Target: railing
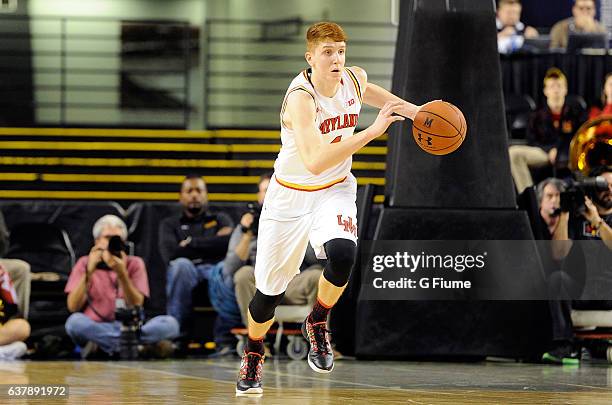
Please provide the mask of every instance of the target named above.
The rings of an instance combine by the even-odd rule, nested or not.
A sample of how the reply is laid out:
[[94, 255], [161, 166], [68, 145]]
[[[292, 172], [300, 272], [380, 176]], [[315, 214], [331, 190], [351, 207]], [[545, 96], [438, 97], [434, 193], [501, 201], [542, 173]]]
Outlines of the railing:
[[597, 104], [600, 100], [603, 79], [606, 73], [612, 71], [612, 52], [585, 50], [581, 53], [576, 54], [553, 52], [548, 52], [536, 54], [526, 53], [520, 53], [501, 56], [501, 62], [503, 91], [507, 94], [527, 94], [539, 105], [544, 103], [543, 86], [543, 79], [547, 70], [551, 67], [556, 67], [561, 69], [567, 77], [568, 87], [568, 93], [582, 96], [589, 105]]
[[[308, 66], [304, 58], [306, 28], [314, 22], [296, 19], [276, 22], [213, 19], [206, 22], [205, 67], [204, 89], [205, 93], [205, 121], [208, 128], [278, 128], [280, 107], [284, 94], [292, 78]], [[347, 66], [357, 65], [367, 70], [369, 79], [387, 88], [391, 85], [397, 28], [388, 23], [354, 23], [341, 23], [349, 38], [347, 50]], [[364, 109], [359, 122], [360, 127], [367, 126], [375, 117], [375, 111], [369, 107]]]
[[29, 109], [32, 116], [30, 122], [14, 122], [10, 117], [3, 119], [10, 124], [49, 126], [150, 126], [187, 128], [192, 108], [189, 104], [191, 52], [198, 47], [198, 42], [192, 40], [194, 32], [185, 21], [154, 22], [74, 17], [67, 18], [6, 15], [0, 17], [0, 80], [0, 90], [5, 96], [1, 102], [2, 108]]

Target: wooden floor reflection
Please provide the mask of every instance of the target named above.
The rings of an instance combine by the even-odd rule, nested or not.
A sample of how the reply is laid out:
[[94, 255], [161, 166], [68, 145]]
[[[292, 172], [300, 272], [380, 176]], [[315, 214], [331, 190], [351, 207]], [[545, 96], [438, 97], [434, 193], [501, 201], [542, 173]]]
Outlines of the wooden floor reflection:
[[69, 399], [16, 399], [0, 398], [2, 404], [176, 404], [331, 404], [348, 403], [389, 404], [489, 404], [493, 403], [514, 404], [612, 404], [612, 368], [606, 364], [584, 365], [578, 368], [569, 368], [529, 364], [483, 362], [474, 364], [450, 363], [383, 362], [345, 361], [338, 362], [332, 374], [323, 376], [313, 373], [304, 361], [267, 361], [264, 370], [265, 394], [260, 398], [235, 398], [234, 391], [238, 364], [236, 360], [181, 360], [157, 362], [26, 362], [0, 363], [0, 384], [65, 384], [69, 386]]

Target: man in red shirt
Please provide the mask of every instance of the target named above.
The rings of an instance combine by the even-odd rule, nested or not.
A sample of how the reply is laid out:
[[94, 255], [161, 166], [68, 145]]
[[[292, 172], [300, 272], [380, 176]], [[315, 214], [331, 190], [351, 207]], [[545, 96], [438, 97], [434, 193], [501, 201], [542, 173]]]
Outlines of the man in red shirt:
[[601, 100], [602, 104], [602, 108], [594, 107], [590, 110], [589, 119], [593, 119], [603, 115], [608, 116], [612, 116], [612, 72], [609, 72], [605, 77], [602, 92]]
[[[140, 257], [128, 256], [122, 251], [120, 257], [113, 255], [108, 249], [109, 239], [114, 235], [120, 236], [124, 242], [127, 238], [127, 227], [121, 219], [113, 215], [106, 215], [98, 220], [92, 229], [95, 243], [88, 256], [81, 257], [73, 268], [65, 288], [68, 309], [72, 314], [65, 323], [67, 333], [75, 343], [82, 346], [88, 342], [95, 343], [108, 354], [119, 352], [120, 322], [115, 321], [115, 308], [126, 307], [142, 306], [145, 298], [149, 296], [148, 278], [144, 262]], [[179, 333], [179, 324], [172, 316], [156, 316], [142, 326], [140, 338], [143, 343], [154, 343], [177, 337]]]

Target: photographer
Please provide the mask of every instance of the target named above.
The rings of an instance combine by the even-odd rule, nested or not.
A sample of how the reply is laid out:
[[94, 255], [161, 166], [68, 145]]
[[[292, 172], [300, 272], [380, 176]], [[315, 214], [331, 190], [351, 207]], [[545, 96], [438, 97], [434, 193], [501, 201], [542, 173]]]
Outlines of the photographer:
[[[230, 241], [227, 255], [225, 259], [225, 273], [234, 274], [235, 294], [243, 324], [247, 325], [248, 306], [256, 291], [254, 269], [257, 246], [257, 228], [259, 216], [250, 212], [243, 215], [240, 225], [235, 228]], [[281, 303], [287, 305], [300, 305], [313, 304], [316, 299], [319, 278], [323, 269], [317, 260], [313, 250], [309, 245], [301, 267], [302, 271], [291, 280]], [[271, 179], [271, 174], [265, 174], [260, 177], [258, 188], [258, 211], [260, 212], [269, 183]]]
[[[591, 267], [588, 277], [572, 264], [566, 265], [567, 271], [557, 271], [549, 277], [549, 286], [551, 293], [567, 299], [549, 301], [552, 322], [553, 346], [551, 350], [545, 353], [542, 358], [544, 362], [556, 364], [579, 364], [578, 354], [574, 345], [571, 309], [594, 309], [607, 310], [612, 309], [612, 289], [610, 289], [609, 298], [602, 300], [600, 296], [603, 288], [604, 296], [612, 281], [612, 272], [609, 261], [601, 257], [609, 257], [612, 250], [612, 171], [606, 165], [591, 170], [590, 177], [602, 176], [607, 182], [607, 190], [590, 191], [590, 197], [579, 193], [568, 191], [561, 196], [562, 201], [561, 206], [563, 212], [560, 215], [554, 239], [558, 241], [581, 240], [602, 241], [604, 251], [600, 245], [580, 245], [580, 252], [572, 250], [572, 243], [553, 244], [553, 255], [558, 258], [582, 255], [588, 263], [597, 256]], [[585, 202], [577, 207], [573, 200], [575, 195], [581, 197], [580, 203]], [[570, 300], [572, 296], [576, 297], [578, 293], [588, 299]], [[597, 300], [587, 300], [595, 293]], [[603, 267], [597, 266], [601, 262]]]
[[565, 184], [562, 180], [554, 178], [547, 178], [539, 183], [536, 188], [536, 193], [537, 199], [540, 209], [540, 226], [543, 232], [541, 232], [543, 239], [548, 240], [560, 238], [559, 233], [559, 228], [560, 216], [558, 212], [560, 208], [560, 194], [565, 191]]
[[[115, 320], [115, 314], [117, 309], [141, 307], [149, 293], [148, 279], [144, 262], [140, 257], [127, 256], [125, 245], [127, 237], [127, 227], [121, 219], [113, 215], [106, 215], [97, 220], [93, 228], [95, 243], [88, 256], [81, 257], [72, 270], [65, 288], [68, 310], [73, 313], [67, 320], [65, 326], [67, 334], [80, 346], [87, 345], [81, 354], [84, 359], [97, 345], [110, 356], [120, 351], [121, 322]], [[140, 333], [140, 339], [142, 343], [155, 344], [159, 348], [168, 347], [167, 339], [172, 339], [178, 335], [178, 323], [170, 316], [158, 316], [143, 324]]]
[[591, 197], [587, 196], [584, 197], [584, 207], [580, 207], [579, 212], [583, 218], [574, 217], [571, 222], [569, 212], [562, 213], [559, 224], [560, 240], [602, 240], [605, 245], [612, 250], [612, 169], [606, 166], [601, 166], [591, 170], [590, 177], [602, 176], [608, 184], [607, 190], [601, 190], [594, 192]]

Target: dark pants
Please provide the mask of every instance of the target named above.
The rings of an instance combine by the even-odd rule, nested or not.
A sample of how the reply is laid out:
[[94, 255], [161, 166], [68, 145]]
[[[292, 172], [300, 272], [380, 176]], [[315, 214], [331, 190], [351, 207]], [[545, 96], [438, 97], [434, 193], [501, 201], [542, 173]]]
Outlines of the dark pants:
[[[178, 258], [170, 262], [167, 272], [167, 282], [166, 286], [167, 300], [167, 313], [177, 319], [182, 328], [185, 326], [185, 322], [192, 310], [192, 290], [201, 282], [205, 280], [209, 282], [218, 282], [211, 280], [211, 275], [215, 265], [209, 264], [194, 264], [191, 260], [184, 258]], [[225, 312], [223, 307], [215, 307], [217, 314], [213, 331], [215, 342], [218, 346], [235, 345], [235, 337], [229, 332], [232, 328], [241, 326], [240, 319], [237, 318], [236, 314]], [[227, 276], [223, 274], [222, 282], [233, 289], [233, 275]]]

